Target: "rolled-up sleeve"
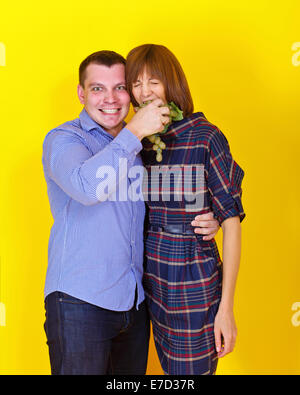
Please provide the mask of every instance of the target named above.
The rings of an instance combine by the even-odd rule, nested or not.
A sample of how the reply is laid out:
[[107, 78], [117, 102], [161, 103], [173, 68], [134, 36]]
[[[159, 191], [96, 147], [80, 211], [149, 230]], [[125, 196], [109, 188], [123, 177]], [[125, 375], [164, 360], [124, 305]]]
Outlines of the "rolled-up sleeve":
[[[99, 184], [99, 170], [102, 166], [115, 172], [116, 176], [113, 180], [109, 192], [114, 193], [117, 186], [116, 180], [120, 181], [119, 175], [119, 170], [120, 158], [126, 159], [128, 168], [132, 166], [135, 160], [136, 156], [142, 148], [140, 141], [128, 130], [125, 127], [115, 138], [95, 155], [88, 148], [80, 137], [71, 131], [63, 130], [55, 130], [49, 133], [44, 140], [43, 149], [43, 161], [48, 177], [54, 181], [68, 196], [84, 205], [92, 205], [100, 202], [101, 198], [97, 192], [97, 188]], [[122, 176], [126, 177], [127, 173]]]
[[245, 215], [241, 199], [242, 193], [241, 185], [245, 173], [232, 157], [227, 140], [223, 133], [219, 131], [212, 134], [208, 147], [208, 152], [206, 164], [208, 189], [211, 197], [212, 209], [216, 217], [220, 224], [226, 219], [232, 217], [239, 216], [241, 222], [245, 217]]

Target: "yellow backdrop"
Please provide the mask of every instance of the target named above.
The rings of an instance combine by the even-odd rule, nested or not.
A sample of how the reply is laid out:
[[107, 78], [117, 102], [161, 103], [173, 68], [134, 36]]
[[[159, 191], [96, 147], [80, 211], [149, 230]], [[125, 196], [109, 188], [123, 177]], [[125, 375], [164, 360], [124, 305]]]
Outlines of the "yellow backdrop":
[[[299, 206], [299, 173], [300, 143], [299, 128], [300, 38], [299, 21], [300, 5], [298, 0], [253, 0], [249, 1], [197, 0], [105, 1], [92, 0], [85, 2], [51, 0], [47, 2], [17, 0], [13, 2], [2, 2], [0, 8], [1, 195], [0, 373], [5, 374], [50, 374], [46, 340], [43, 329], [44, 318], [43, 291], [47, 262], [47, 243], [52, 222], [41, 164], [42, 142], [47, 131], [65, 121], [76, 118], [81, 109], [76, 94], [78, 64], [89, 54], [100, 49], [112, 49], [126, 56], [131, 47], [150, 42], [165, 45], [174, 52], [182, 64], [189, 81], [197, 111], [203, 111], [209, 120], [219, 126], [228, 138], [234, 157], [245, 171], [243, 203], [247, 216], [243, 224], [243, 251], [235, 307], [238, 335], [235, 351], [220, 361], [217, 374], [300, 374], [300, 329]], [[154, 348], [151, 342], [148, 374], [162, 374]]]

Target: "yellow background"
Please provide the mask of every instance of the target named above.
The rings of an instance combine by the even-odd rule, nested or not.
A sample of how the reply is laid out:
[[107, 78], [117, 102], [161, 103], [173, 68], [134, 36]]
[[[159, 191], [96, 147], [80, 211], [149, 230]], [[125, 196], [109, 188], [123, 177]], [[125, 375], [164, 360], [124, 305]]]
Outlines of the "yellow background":
[[[292, 49], [293, 44], [300, 41], [299, 19], [300, 5], [298, 0], [280, 0], [224, 1], [218, 0], [152, 1], [59, 1], [18, 1], [0, 3], [0, 41], [5, 47], [5, 66], [0, 66], [1, 150], [1, 290], [0, 299], [6, 310], [6, 326], [0, 326], [0, 374], [50, 374], [46, 340], [43, 329], [44, 318], [43, 291], [47, 262], [47, 243], [52, 222], [41, 165], [42, 143], [46, 132], [64, 121], [76, 118], [81, 109], [76, 94], [78, 65], [88, 54], [101, 49], [112, 49], [126, 56], [131, 47], [150, 42], [165, 45], [173, 51], [181, 62], [189, 81], [196, 109], [204, 112], [209, 120], [219, 126], [228, 138], [234, 157], [245, 171], [243, 202], [247, 215], [243, 225], [243, 252], [236, 294], [235, 312], [238, 329], [238, 337], [235, 351], [220, 361], [217, 374], [300, 374], [300, 320], [291, 306], [300, 299], [299, 236], [299, 162], [300, 157], [299, 106], [300, 67], [291, 58], [300, 58]], [[148, 374], [162, 374], [154, 348], [151, 342]]]

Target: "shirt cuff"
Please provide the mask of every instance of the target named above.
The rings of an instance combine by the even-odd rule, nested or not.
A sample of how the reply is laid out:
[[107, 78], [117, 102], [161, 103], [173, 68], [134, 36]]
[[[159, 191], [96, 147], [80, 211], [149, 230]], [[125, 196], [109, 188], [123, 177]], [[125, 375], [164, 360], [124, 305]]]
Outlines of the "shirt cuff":
[[137, 155], [142, 149], [143, 147], [140, 140], [130, 131], [126, 128], [123, 128], [117, 136], [113, 141], [121, 146], [123, 150], [127, 151], [129, 154], [133, 154]]

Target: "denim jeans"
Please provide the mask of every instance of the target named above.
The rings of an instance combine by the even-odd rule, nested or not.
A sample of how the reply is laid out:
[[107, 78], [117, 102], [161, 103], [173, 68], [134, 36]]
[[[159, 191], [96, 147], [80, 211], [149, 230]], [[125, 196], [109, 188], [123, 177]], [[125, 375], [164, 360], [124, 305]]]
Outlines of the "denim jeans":
[[139, 311], [134, 307], [129, 311], [123, 312], [110, 311], [85, 302], [61, 292], [53, 292], [45, 300], [46, 319], [44, 327], [46, 332], [52, 375], [103, 375], [107, 374], [124, 375], [142, 375], [146, 374], [150, 328], [148, 313], [145, 302], [139, 305]]

